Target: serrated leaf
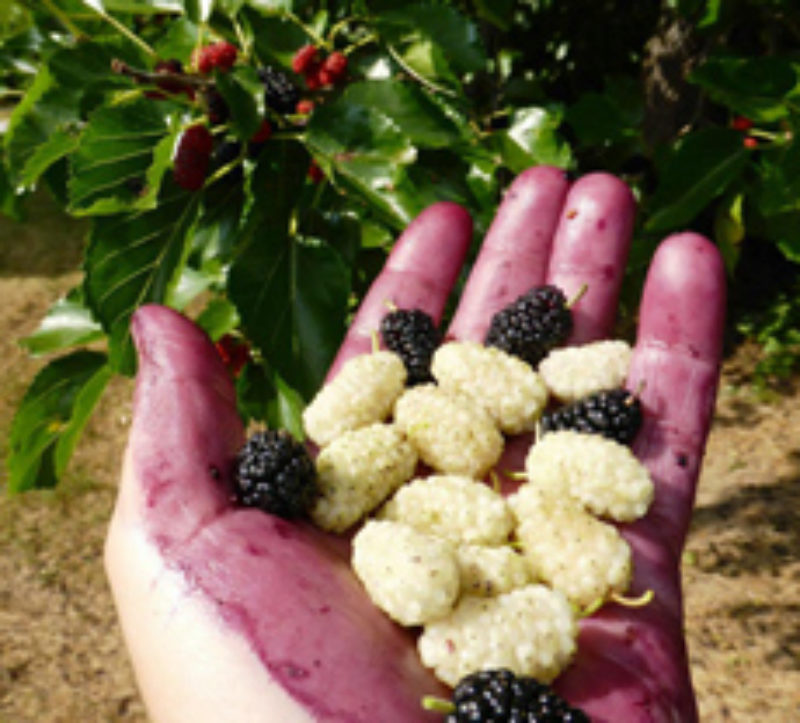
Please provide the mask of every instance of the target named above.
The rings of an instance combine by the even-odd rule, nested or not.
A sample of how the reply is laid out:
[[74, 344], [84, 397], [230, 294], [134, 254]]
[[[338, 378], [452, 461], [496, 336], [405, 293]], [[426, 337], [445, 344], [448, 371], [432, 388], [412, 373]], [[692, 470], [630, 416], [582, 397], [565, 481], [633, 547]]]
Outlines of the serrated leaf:
[[448, 147], [462, 139], [461, 133], [451, 119], [416, 85], [390, 80], [384, 81], [365, 81], [349, 85], [344, 92], [344, 100], [352, 105], [378, 108], [396, 124], [412, 143], [429, 148]]
[[349, 291], [349, 271], [339, 255], [327, 245], [299, 240], [288, 235], [285, 230], [266, 223], [256, 243], [252, 243], [235, 261], [230, 271], [229, 294], [239, 311], [245, 333], [258, 347], [270, 365], [307, 398], [318, 389], [342, 339]]
[[79, 106], [80, 93], [73, 89], [55, 85], [55, 80], [48, 67], [42, 66], [22, 101], [17, 105], [12, 114], [4, 138], [5, 154], [12, 183], [17, 184], [19, 175], [38, 147], [44, 144], [54, 135], [70, 127], [79, 120]]
[[104, 214], [116, 213], [131, 208], [150, 208], [155, 204], [161, 176], [169, 164], [171, 141], [163, 142], [168, 133], [166, 120], [155, 103], [142, 99], [128, 104], [100, 108], [91, 116], [88, 126], [81, 136], [78, 148], [71, 158], [71, 174], [68, 186], [70, 199], [70, 212], [77, 215]]
[[112, 375], [105, 354], [89, 351], [77, 351], [53, 361], [40, 371], [28, 389], [15, 415], [9, 436], [8, 475], [8, 492], [16, 493], [31, 489], [54, 486], [65, 469], [79, 437], [95, 406]]
[[444, 5], [418, 4], [409, 4], [400, 11], [386, 13], [378, 18], [377, 23], [379, 30], [389, 42], [398, 46], [403, 57], [409, 65], [426, 77], [437, 77], [444, 79], [452, 75], [458, 76], [483, 69], [486, 63], [486, 55], [476, 26], [465, 16], [452, 7]]
[[298, 24], [287, 18], [281, 10], [292, 10], [290, 2], [255, 2], [251, 0], [250, 5], [264, 9], [268, 14], [261, 14], [254, 9], [246, 7], [242, 9], [242, 16], [248, 27], [253, 40], [255, 54], [262, 63], [276, 62], [286, 67], [290, 66], [292, 57], [298, 48], [308, 41], [308, 37]]
[[66, 157], [77, 148], [79, 140], [78, 134], [69, 130], [61, 128], [52, 133], [49, 138], [35, 148], [22, 169], [19, 178], [20, 184], [27, 187], [32, 187], [46, 170], [60, 159]]
[[504, 161], [513, 172], [518, 173], [533, 165], [545, 164], [565, 168], [571, 164], [572, 156], [569, 144], [559, 136], [557, 131], [561, 121], [561, 115], [553, 110], [541, 107], [530, 107], [516, 110], [512, 116], [510, 126], [501, 136], [501, 151]]
[[215, 73], [216, 87], [225, 100], [230, 111], [231, 117], [231, 123], [236, 134], [241, 140], [246, 141], [259, 129], [261, 118], [254, 93], [263, 94], [263, 87], [257, 77], [255, 69], [243, 66], [224, 73]]
[[102, 326], [92, 317], [91, 310], [84, 304], [80, 289], [74, 289], [67, 296], [60, 299], [52, 305], [36, 330], [19, 342], [32, 354], [41, 355], [85, 344], [102, 339], [103, 335]]
[[316, 110], [307, 128], [307, 142], [314, 155], [331, 167], [352, 187], [364, 196], [398, 226], [404, 226], [423, 208], [403, 167], [416, 160], [416, 148], [391, 119], [376, 108], [354, 104], [341, 98]]
[[478, 16], [486, 20], [502, 30], [507, 31], [511, 26], [513, 18], [514, 4], [514, 0], [476, 0], [475, 5]]
[[131, 46], [122, 47], [118, 45], [87, 41], [70, 47], [60, 49], [49, 58], [48, 65], [59, 86], [84, 92], [88, 89], [103, 90], [131, 88], [135, 82], [129, 77], [112, 71], [112, 59], [119, 58], [140, 66], [143, 59]]
[[150, 211], [97, 218], [93, 222], [84, 263], [84, 292], [89, 306], [111, 339], [111, 362], [115, 369], [124, 373], [133, 372], [133, 356], [130, 342], [129, 319], [134, 310], [145, 303], [170, 303], [172, 291], [183, 268], [190, 243], [188, 232], [197, 216], [201, 194], [184, 192], [168, 178], [163, 186], [158, 205]]
[[764, 158], [761, 168], [761, 178], [752, 195], [761, 213], [767, 216], [782, 213], [800, 210], [800, 143], [795, 141], [786, 148], [775, 152]]
[[723, 193], [730, 184], [740, 175], [747, 161], [747, 153], [742, 144], [741, 133], [728, 129], [710, 128], [691, 133], [683, 138], [659, 175], [659, 183], [651, 200], [650, 215], [644, 227], [649, 231], [660, 232], [676, 228], [689, 222], [713, 199]]
[[758, 122], [774, 122], [788, 116], [790, 111], [787, 95], [798, 95], [800, 79], [797, 65], [787, 59], [774, 56], [765, 56], [753, 58], [733, 57], [712, 57], [692, 73], [690, 79], [707, 90], [712, 99], [728, 107], [735, 112]]

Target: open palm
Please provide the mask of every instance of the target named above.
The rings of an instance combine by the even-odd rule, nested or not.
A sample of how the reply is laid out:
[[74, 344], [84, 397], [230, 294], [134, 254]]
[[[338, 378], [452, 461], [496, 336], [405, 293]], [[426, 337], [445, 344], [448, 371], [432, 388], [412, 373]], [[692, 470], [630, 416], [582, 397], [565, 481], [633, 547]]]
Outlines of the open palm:
[[[292, 523], [231, 504], [230, 485], [233, 458], [244, 440], [232, 384], [209, 339], [187, 319], [165, 308], [150, 306], [136, 312], [133, 328], [140, 361], [133, 423], [124, 463], [120, 493], [107, 540], [106, 564], [125, 635], [146, 705], [155, 721], [259, 721], [285, 723], [312, 721], [408, 723], [438, 720], [419, 705], [423, 694], [448, 695], [418, 660], [412, 634], [397, 627], [370, 603], [351, 571], [342, 543], [304, 523]], [[716, 391], [724, 306], [724, 271], [715, 247], [697, 234], [683, 233], [664, 240], [653, 259], [644, 290], [628, 387], [640, 391], [646, 419], [633, 449], [653, 475], [657, 494], [647, 517], [621, 528], [633, 551], [635, 573], [630, 595], [653, 589], [655, 600], [641, 609], [609, 604], [582, 622], [576, 659], [556, 682], [557, 690], [597, 721], [692, 721], [697, 719], [683, 636], [679, 564]], [[628, 188], [613, 176], [591, 173], [571, 185], [560, 170], [539, 166], [520, 175], [508, 190], [465, 287], [447, 336], [481, 341], [493, 313], [537, 283], [558, 284], [569, 296], [586, 283], [588, 290], [575, 305], [572, 344], [602, 338], [611, 331], [631, 237], [635, 204]], [[429, 207], [406, 229], [364, 301], [330, 370], [332, 376], [347, 358], [368, 351], [388, 300], [402, 308], [419, 307], [439, 319], [465, 260], [472, 229], [470, 217], [456, 204], [442, 203]]]

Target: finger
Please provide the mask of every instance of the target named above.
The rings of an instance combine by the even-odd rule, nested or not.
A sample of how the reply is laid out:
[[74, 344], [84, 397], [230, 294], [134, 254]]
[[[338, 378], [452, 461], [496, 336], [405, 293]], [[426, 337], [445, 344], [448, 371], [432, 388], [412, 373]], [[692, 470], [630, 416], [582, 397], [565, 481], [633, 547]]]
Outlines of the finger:
[[332, 377], [347, 359], [370, 350], [372, 346], [372, 338], [391, 304], [401, 308], [418, 308], [430, 314], [436, 322], [440, 321], [449, 295], [461, 269], [472, 235], [472, 220], [464, 208], [452, 202], [441, 202], [432, 205], [419, 214], [397, 240], [383, 269], [374, 281], [361, 304], [327, 376]]
[[[125, 463], [141, 483], [141, 488], [122, 487], [117, 503], [116, 517], [136, 522], [142, 516], [151, 524], [164, 524], [163, 545], [167, 549], [185, 540], [201, 525], [229, 506], [229, 494], [219, 482], [230, 478], [232, 461], [244, 440], [244, 431], [235, 406], [235, 389], [222, 361], [204, 332], [174, 311], [161, 306], [144, 306], [135, 313], [131, 323], [139, 357], [135, 413], [129, 436], [128, 450], [170, 450], [159, 454], [126, 455]], [[179, 483], [186, 478], [193, 480], [191, 486]], [[203, 449], [202, 457], [194, 452]]]
[[726, 302], [724, 265], [716, 246], [696, 233], [680, 233], [667, 238], [656, 252], [647, 278], [640, 309], [639, 329], [628, 380], [629, 389], [639, 389], [645, 415], [643, 427], [636, 438], [635, 453], [648, 467], [655, 481], [657, 492], [649, 517], [663, 532], [673, 551], [682, 549], [694, 502], [695, 488], [707, 436], [712, 418], [718, 383]]
[[492, 316], [503, 307], [544, 280], [554, 231], [570, 183], [562, 170], [548, 166], [538, 166], [523, 172], [516, 178], [507, 191], [484, 241], [466, 284], [458, 307], [448, 331], [449, 337], [467, 340], [482, 341]]
[[570, 299], [586, 284], [587, 290], [572, 307], [574, 326], [569, 343], [579, 344], [605, 337], [611, 332], [616, 313], [618, 298], [631, 241], [635, 211], [635, 198], [626, 184], [614, 176], [606, 173], [590, 173], [576, 181], [566, 198], [555, 235], [547, 273], [547, 281], [561, 288]]

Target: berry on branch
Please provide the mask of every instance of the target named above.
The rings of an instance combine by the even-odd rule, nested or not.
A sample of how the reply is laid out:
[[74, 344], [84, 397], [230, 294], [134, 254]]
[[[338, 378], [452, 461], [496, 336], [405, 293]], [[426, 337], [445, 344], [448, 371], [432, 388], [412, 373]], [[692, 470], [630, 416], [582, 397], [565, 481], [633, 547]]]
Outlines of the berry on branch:
[[176, 183], [184, 189], [194, 191], [202, 188], [208, 171], [213, 147], [213, 139], [208, 129], [203, 125], [198, 124], [187, 128], [180, 138], [174, 160], [174, 176]]

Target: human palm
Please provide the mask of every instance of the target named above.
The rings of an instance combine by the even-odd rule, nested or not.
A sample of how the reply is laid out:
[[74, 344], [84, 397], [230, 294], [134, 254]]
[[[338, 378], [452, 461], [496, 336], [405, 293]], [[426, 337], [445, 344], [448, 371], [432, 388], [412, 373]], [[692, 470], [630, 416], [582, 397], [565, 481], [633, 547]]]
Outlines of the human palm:
[[[140, 361], [133, 420], [118, 501], [107, 539], [106, 566], [140, 687], [153, 720], [290, 723], [311, 721], [413, 723], [439, 719], [419, 705], [424, 694], [448, 695], [418, 660], [412, 633], [400, 629], [370, 603], [350, 569], [345, 543], [304, 523], [289, 522], [231, 503], [231, 463], [244, 438], [232, 384], [210, 341], [191, 322], [166, 308], [151, 306], [137, 311], [132, 324]], [[644, 519], [620, 527], [633, 552], [634, 574], [630, 596], [653, 590], [653, 601], [638, 609], [611, 603], [581, 622], [577, 656], [554, 686], [574, 705], [582, 708], [596, 721], [695, 721], [696, 712], [683, 635], [679, 564], [717, 386], [724, 307], [724, 270], [715, 246], [697, 234], [685, 233], [664, 240], [653, 259], [641, 301], [638, 333], [627, 385], [639, 391], [646, 417], [633, 449], [655, 479], [655, 501]], [[611, 332], [633, 227], [634, 201], [626, 186], [607, 174], [589, 174], [571, 185], [560, 170], [539, 166], [520, 175], [508, 190], [472, 270], [447, 333], [449, 338], [481, 340], [493, 313], [537, 283], [555, 283], [570, 295], [585, 284], [588, 289], [575, 305], [572, 344], [602, 338]], [[439, 320], [465, 259], [473, 227], [467, 213], [454, 203], [439, 203], [425, 210], [405, 231], [362, 304], [330, 371], [331, 377], [350, 356], [368, 351], [388, 301], [401, 308], [421, 307]], [[511, 442], [501, 468], [520, 462], [523, 444]]]

